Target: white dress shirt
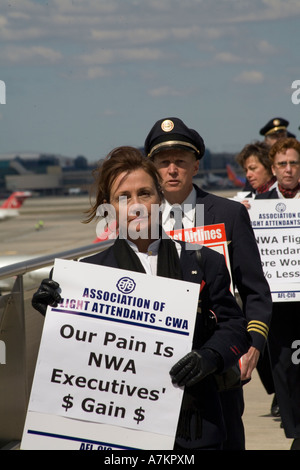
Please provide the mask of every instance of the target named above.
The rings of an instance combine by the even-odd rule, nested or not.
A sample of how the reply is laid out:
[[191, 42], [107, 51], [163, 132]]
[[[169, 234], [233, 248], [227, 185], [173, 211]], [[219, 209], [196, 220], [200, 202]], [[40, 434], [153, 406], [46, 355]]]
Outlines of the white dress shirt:
[[[147, 274], [157, 275], [157, 268], [158, 252], [160, 244], [160, 239], [156, 240], [150, 244], [146, 253], [142, 252], [139, 252], [138, 247], [132, 242], [126, 239], [127, 242], [139, 258]], [[178, 242], [174, 241], [179, 257], [181, 253], [181, 247]]]
[[[182, 222], [184, 228], [193, 228], [194, 226], [195, 213], [196, 201], [196, 191], [194, 187], [184, 202], [180, 205], [182, 210]], [[174, 219], [170, 215], [171, 210], [172, 212], [173, 207], [166, 199], [162, 205], [162, 226], [166, 232], [173, 230], [174, 223]], [[178, 206], [178, 204], [175, 205]]]

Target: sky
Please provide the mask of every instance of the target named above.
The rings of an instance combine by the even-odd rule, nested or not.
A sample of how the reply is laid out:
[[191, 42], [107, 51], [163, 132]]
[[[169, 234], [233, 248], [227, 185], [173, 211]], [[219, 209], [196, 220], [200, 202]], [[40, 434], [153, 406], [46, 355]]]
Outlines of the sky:
[[300, 138], [300, 105], [292, 102], [293, 82], [300, 79], [300, 0], [46, 0], [0, 0], [0, 79], [5, 85], [5, 105], [0, 94], [0, 154], [28, 152], [55, 153], [72, 157], [82, 155], [92, 162], [102, 158], [115, 147], [122, 145], [143, 146], [146, 136], [156, 121], [166, 117], [177, 117], [199, 132], [211, 152], [238, 152], [248, 143], [261, 138], [258, 130], [274, 117], [282, 117], [290, 121], [289, 130]]

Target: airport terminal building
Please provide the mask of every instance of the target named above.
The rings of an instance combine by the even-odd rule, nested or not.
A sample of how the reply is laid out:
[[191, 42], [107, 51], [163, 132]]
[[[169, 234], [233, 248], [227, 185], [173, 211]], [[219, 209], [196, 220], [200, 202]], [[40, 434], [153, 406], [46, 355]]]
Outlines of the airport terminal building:
[[0, 191], [2, 194], [12, 192], [18, 190], [29, 190], [37, 193], [41, 195], [62, 195], [74, 191], [83, 192], [87, 192], [92, 182], [92, 171], [95, 166], [88, 163], [86, 157], [80, 156], [75, 158], [67, 157], [61, 155], [43, 154], [24, 153], [20, 154], [6, 154], [0, 155]]
[[[13, 153], [0, 155], [0, 194], [3, 196], [14, 191], [24, 191], [28, 190], [39, 195], [60, 195], [82, 193], [89, 192], [90, 185], [93, 181], [92, 171], [98, 164], [98, 162], [89, 162], [85, 157], [80, 155], [74, 158], [57, 154], [35, 153], [27, 153]], [[228, 153], [213, 154], [208, 150], [206, 150], [205, 157], [201, 160], [198, 175], [200, 178], [209, 174], [213, 174], [220, 178], [226, 177], [226, 163], [235, 164], [235, 158], [234, 154]], [[210, 186], [214, 182], [210, 181]]]

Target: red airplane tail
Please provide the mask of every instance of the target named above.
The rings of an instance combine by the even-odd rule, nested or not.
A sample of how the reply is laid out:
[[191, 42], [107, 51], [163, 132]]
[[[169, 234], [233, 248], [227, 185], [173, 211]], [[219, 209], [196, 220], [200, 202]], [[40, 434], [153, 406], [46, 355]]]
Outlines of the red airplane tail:
[[31, 193], [27, 191], [17, 191], [13, 193], [2, 203], [1, 208], [4, 209], [17, 209], [21, 207], [26, 199], [29, 197], [31, 197]]
[[245, 185], [245, 179], [242, 178], [237, 175], [233, 169], [228, 163], [226, 166], [228, 179], [237, 187], [244, 187]]
[[102, 233], [98, 235], [96, 239], [93, 242], [93, 243], [97, 243], [111, 239], [115, 239], [117, 235], [117, 226], [116, 221], [111, 221], [108, 226], [104, 229]]

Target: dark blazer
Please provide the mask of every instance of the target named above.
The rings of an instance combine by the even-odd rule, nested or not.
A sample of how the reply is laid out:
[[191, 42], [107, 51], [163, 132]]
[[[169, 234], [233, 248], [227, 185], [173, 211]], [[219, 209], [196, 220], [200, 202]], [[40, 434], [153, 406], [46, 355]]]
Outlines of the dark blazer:
[[[200, 284], [204, 281], [205, 285], [203, 289], [203, 309], [209, 310], [210, 309], [215, 313], [218, 323], [218, 328], [209, 340], [204, 344], [208, 347], [216, 351], [222, 356], [225, 370], [234, 365], [241, 355], [247, 351], [250, 345], [250, 338], [246, 331], [247, 323], [241, 311], [229, 289], [230, 280], [224, 257], [218, 253], [205, 247], [201, 247], [201, 266], [198, 265], [194, 250], [186, 249], [186, 244], [181, 243], [182, 247], [180, 260], [183, 276], [183, 280]], [[106, 250], [81, 260], [88, 263], [113, 267], [119, 267], [115, 258], [112, 246]], [[203, 344], [206, 337], [203, 330], [202, 321], [199, 320], [196, 324], [195, 330], [194, 343], [193, 347], [199, 349]]]
[[259, 194], [255, 196], [255, 199], [279, 199], [278, 193], [276, 188], [273, 188], [272, 190]]
[[[200, 284], [205, 283], [203, 290], [203, 309], [211, 308], [217, 317], [217, 327], [213, 334], [208, 338], [205, 329], [205, 322], [203, 313], [198, 313], [196, 321], [193, 348], [198, 350], [203, 346], [217, 351], [222, 357], [225, 370], [235, 364], [238, 358], [245, 354], [251, 344], [251, 339], [246, 329], [246, 321], [234, 298], [229, 290], [230, 280], [224, 257], [218, 253], [205, 247], [201, 247], [201, 266], [196, 259], [194, 250], [186, 250], [186, 245], [181, 243], [182, 248], [180, 260], [183, 276], [183, 280]], [[219, 394], [213, 376], [208, 376], [193, 387], [202, 418], [202, 438], [195, 440], [177, 440], [180, 446], [194, 448], [212, 447], [220, 445], [225, 439], [225, 430]], [[112, 247], [104, 251], [81, 260], [89, 263], [119, 268]]]
[[272, 300], [269, 286], [263, 274], [259, 252], [252, 228], [248, 212], [244, 205], [239, 202], [234, 201], [208, 193], [195, 186], [197, 194], [197, 204], [204, 204], [204, 224], [209, 225], [213, 224], [224, 223], [227, 238], [231, 269], [234, 284], [237, 288], [243, 303], [243, 310], [248, 323], [248, 330], [251, 335], [253, 346], [262, 351], [265, 345], [272, 313]]

